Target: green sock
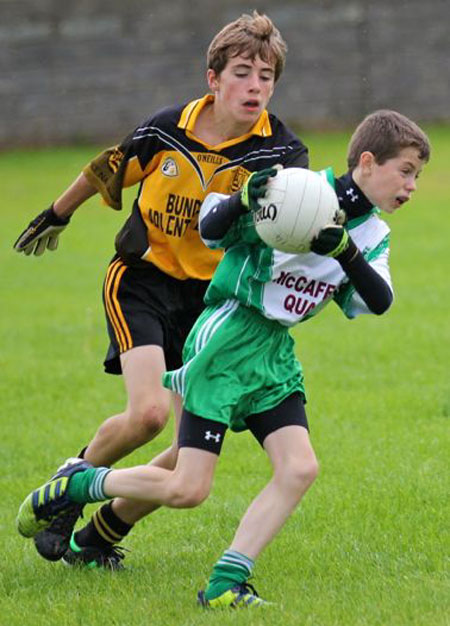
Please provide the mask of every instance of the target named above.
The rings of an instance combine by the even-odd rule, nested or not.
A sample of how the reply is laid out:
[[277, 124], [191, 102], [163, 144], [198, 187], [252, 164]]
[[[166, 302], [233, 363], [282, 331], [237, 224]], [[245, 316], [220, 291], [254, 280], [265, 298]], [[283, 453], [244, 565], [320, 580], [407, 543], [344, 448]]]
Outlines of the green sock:
[[90, 468], [86, 470], [75, 473], [70, 479], [67, 489], [67, 494], [70, 500], [82, 504], [92, 502], [97, 502], [110, 499], [111, 498], [104, 493], [103, 484], [107, 474], [113, 470], [105, 467], [100, 467], [96, 468]]
[[246, 556], [238, 552], [231, 550], [226, 550], [223, 555], [214, 566], [205, 593], [206, 600], [211, 600], [221, 595], [231, 588], [244, 582], [250, 577], [254, 564], [253, 560]]

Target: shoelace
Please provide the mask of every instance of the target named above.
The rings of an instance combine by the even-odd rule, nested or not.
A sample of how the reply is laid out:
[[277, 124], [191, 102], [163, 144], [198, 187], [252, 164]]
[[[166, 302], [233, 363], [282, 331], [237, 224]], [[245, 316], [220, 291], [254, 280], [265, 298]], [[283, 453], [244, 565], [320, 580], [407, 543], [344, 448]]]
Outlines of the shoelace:
[[119, 545], [114, 545], [109, 548], [105, 548], [100, 551], [99, 558], [103, 564], [108, 565], [114, 565], [118, 563], [124, 559], [126, 555], [125, 552], [131, 551]]
[[239, 594], [235, 601], [236, 604], [247, 594], [249, 593], [256, 597], [260, 597], [253, 585], [247, 582], [245, 582], [238, 585], [239, 593]]

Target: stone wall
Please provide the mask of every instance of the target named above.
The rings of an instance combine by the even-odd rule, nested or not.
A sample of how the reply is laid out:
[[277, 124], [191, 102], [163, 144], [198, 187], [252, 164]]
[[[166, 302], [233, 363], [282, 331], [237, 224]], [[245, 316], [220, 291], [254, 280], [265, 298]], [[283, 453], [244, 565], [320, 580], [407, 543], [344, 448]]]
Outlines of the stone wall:
[[261, 1], [251, 6], [241, 1], [175, 0], [160, 2], [148, 0], [0, 0], [0, 146], [4, 148], [20, 145], [47, 145], [81, 141], [114, 143], [157, 108], [201, 96], [205, 91], [205, 53], [209, 41], [224, 24], [255, 8], [270, 15], [282, 32], [289, 46], [287, 65], [270, 108], [289, 123], [309, 127], [352, 124], [369, 111], [381, 107], [395, 108], [419, 121], [450, 120], [450, 114], [450, 3], [445, 0], [376, 0], [285, 0], [278, 3]]

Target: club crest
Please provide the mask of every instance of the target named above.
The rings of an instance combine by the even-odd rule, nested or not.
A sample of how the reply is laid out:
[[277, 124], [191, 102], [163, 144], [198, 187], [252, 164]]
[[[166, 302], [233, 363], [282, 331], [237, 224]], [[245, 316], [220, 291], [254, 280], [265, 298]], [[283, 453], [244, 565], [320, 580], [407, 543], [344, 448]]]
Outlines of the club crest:
[[161, 167], [161, 170], [164, 175], [168, 177], [173, 177], [178, 176], [179, 172], [178, 167], [175, 160], [171, 157], [167, 157], [164, 161]]

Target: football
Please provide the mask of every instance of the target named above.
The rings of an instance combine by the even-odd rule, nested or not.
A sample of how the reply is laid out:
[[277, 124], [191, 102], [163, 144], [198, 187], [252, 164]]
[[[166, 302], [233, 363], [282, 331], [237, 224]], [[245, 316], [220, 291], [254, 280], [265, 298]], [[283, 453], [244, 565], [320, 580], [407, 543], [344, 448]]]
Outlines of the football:
[[278, 172], [276, 176], [270, 179], [267, 188], [266, 196], [258, 201], [261, 208], [254, 213], [254, 222], [257, 233], [264, 242], [271, 247], [287, 253], [307, 253], [310, 249], [310, 244], [312, 240], [326, 224], [335, 223], [338, 215], [339, 205], [337, 197], [333, 188], [321, 174], [302, 168], [286, 168]]

